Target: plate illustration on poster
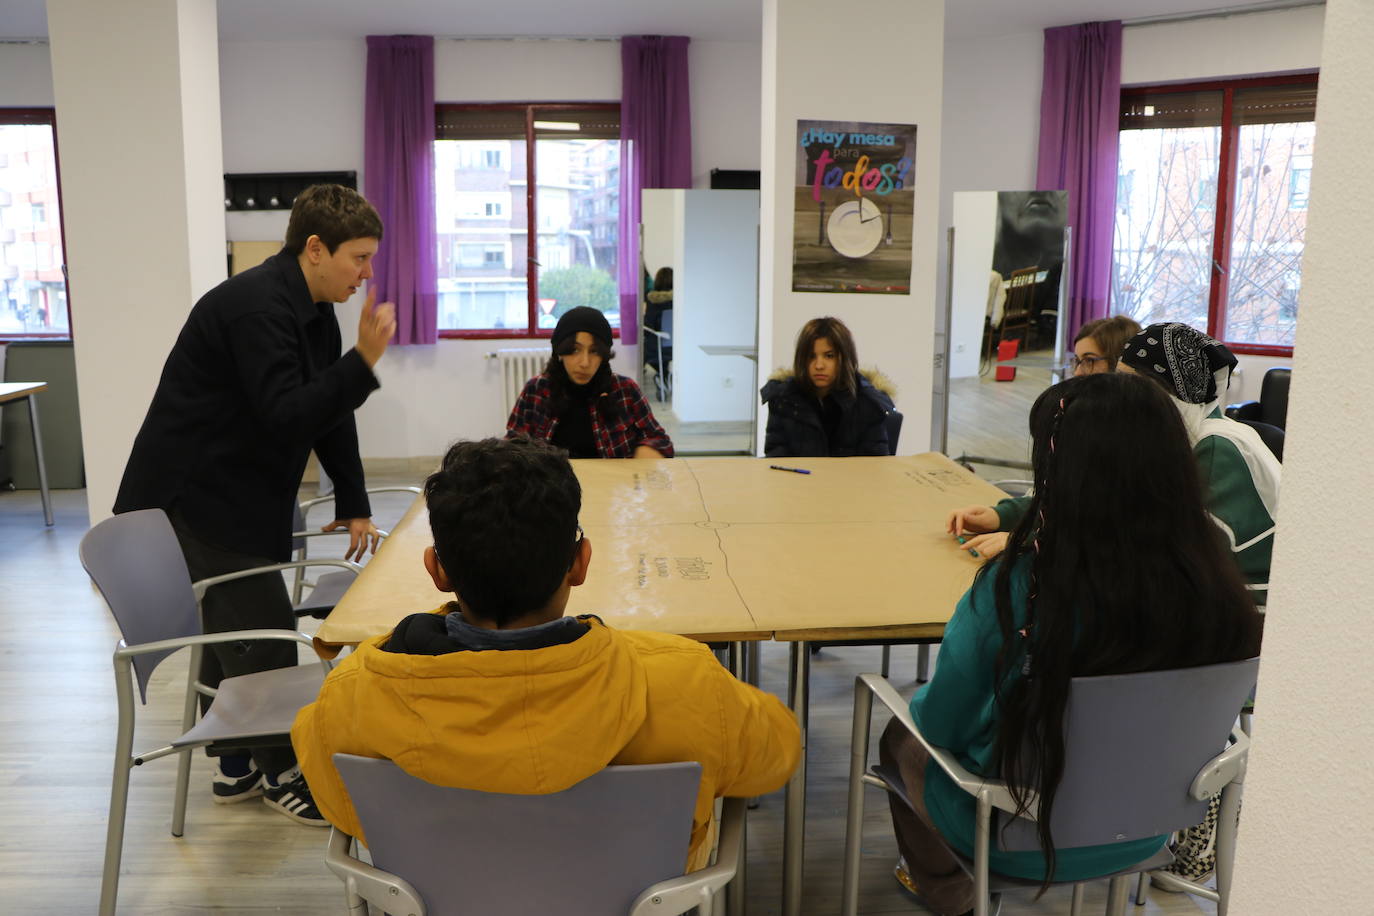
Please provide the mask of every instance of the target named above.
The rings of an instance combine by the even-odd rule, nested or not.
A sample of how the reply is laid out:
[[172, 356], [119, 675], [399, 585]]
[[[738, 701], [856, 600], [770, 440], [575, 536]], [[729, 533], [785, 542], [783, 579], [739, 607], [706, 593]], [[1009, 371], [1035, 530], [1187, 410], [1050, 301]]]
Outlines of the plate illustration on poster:
[[910, 287], [916, 126], [857, 122], [798, 121], [797, 182], [795, 189], [793, 291], [906, 294]]

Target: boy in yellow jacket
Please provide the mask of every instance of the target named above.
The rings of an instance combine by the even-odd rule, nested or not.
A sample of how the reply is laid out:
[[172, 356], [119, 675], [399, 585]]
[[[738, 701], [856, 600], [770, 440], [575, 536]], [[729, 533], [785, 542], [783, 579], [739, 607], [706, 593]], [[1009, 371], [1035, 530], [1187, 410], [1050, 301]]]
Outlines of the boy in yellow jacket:
[[441, 609], [404, 618], [391, 634], [366, 641], [330, 673], [316, 702], [301, 710], [292, 729], [292, 742], [319, 809], [330, 822], [353, 836], [361, 836], [359, 822], [331, 756], [338, 752], [390, 759], [410, 774], [434, 784], [513, 794], [546, 794], [566, 789], [608, 765], [697, 761], [703, 766], [688, 863], [691, 870], [703, 866], [714, 798], [761, 795], [783, 786], [797, 764], [801, 742], [795, 717], [776, 697], [733, 679], [703, 644], [668, 634], [610, 629], [595, 616], [563, 617], [571, 589], [585, 582], [593, 551], [577, 522], [582, 490], [563, 451], [527, 438], [454, 444], [424, 488], [435, 545], [425, 551], [424, 564], [439, 589], [456, 597]]

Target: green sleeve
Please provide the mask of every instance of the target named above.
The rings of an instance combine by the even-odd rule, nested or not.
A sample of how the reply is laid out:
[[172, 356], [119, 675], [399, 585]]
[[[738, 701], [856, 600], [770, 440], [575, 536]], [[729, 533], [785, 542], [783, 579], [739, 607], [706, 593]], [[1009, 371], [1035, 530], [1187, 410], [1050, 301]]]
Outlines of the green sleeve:
[[[1259, 537], [1273, 528], [1275, 523], [1261, 498], [1244, 457], [1235, 444], [1224, 437], [1213, 435], [1200, 440], [1193, 449], [1201, 472], [1207, 510], [1227, 535], [1233, 549]], [[1252, 582], [1268, 582], [1272, 551], [1273, 537], [1266, 537], [1237, 554], [1237, 560], [1247, 579]]]
[[994, 507], [999, 519], [998, 531], [1013, 531], [1027, 513], [1031, 502], [1031, 496], [1012, 497], [1001, 500]]

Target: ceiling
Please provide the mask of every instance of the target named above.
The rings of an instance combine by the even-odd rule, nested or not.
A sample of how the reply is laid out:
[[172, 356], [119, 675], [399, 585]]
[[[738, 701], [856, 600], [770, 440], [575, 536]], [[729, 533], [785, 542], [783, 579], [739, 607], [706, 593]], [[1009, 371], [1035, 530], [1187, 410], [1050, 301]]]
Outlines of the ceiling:
[[[254, 0], [218, 0], [220, 32], [223, 40], [352, 38], [373, 34], [430, 34], [438, 36], [504, 37], [515, 36], [616, 36], [624, 34], [679, 34], [707, 40], [757, 40], [761, 32], [761, 0], [507, 0], [503, 3], [479, 0]], [[1274, 0], [948, 0], [946, 34], [955, 39], [1002, 35], [1111, 17], [1126, 19], [1191, 13], [1210, 9], [1273, 6]], [[37, 38], [47, 36], [45, 0], [4, 0], [0, 20], [0, 38]], [[855, 7], [856, 27], [872, 27], [862, 21], [861, 7]]]

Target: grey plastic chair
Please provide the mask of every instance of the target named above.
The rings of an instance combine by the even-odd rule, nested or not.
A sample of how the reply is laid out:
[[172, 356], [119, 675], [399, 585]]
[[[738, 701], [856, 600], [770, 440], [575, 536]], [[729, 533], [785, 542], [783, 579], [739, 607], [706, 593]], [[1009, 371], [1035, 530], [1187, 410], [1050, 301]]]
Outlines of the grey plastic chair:
[[[1184, 669], [1072, 679], [1065, 724], [1066, 765], [1052, 813], [1052, 831], [1058, 848], [1089, 846], [1164, 835], [1201, 823], [1211, 797], [1223, 793], [1217, 841], [1218, 915], [1226, 915], [1231, 881], [1237, 817], [1250, 740], [1234, 723], [1256, 681], [1259, 659], [1255, 659]], [[974, 858], [971, 862], [952, 849], [975, 881], [975, 916], [998, 912], [1003, 891], [1038, 887], [1040, 883], [990, 873], [987, 853], [993, 836], [1003, 850], [1038, 850], [1033, 818], [1000, 816], [993, 827], [993, 809], [1013, 814], [1016, 807], [1005, 782], [970, 773], [951, 752], [931, 745], [912, 722], [908, 704], [885, 679], [867, 673], [856, 680], [842, 907], [845, 916], [857, 914], [858, 877], [865, 783], [882, 787], [907, 801], [899, 773], [878, 767], [866, 774], [872, 702], [875, 695], [918, 740], [957, 785], [977, 799]], [[1164, 866], [1173, 856], [1163, 849], [1159, 854], [1109, 876], [1108, 916], [1125, 914], [1130, 876]], [[1074, 883], [1072, 916], [1081, 914], [1084, 884]]]
[[[285, 742], [298, 708], [314, 700], [329, 666], [325, 663], [267, 671], [223, 680], [218, 688], [207, 688], [196, 679], [204, 645], [250, 639], [291, 640], [310, 647], [310, 639], [293, 630], [260, 629], [203, 634], [198, 603], [208, 587], [245, 576], [296, 568], [300, 563], [278, 564], [192, 582], [174, 532], [163, 510], [151, 509], [117, 515], [94, 526], [80, 541], [80, 560], [112, 612], [122, 634], [113, 656], [118, 715], [115, 758], [99, 913], [110, 916], [115, 912], [131, 768], [171, 754], [179, 754], [171, 833], [183, 835], [192, 749], [214, 742], [238, 747], [267, 744], [273, 735]], [[184, 646], [192, 649], [182, 717], [183, 734], [164, 746], [142, 753], [133, 753], [136, 708], [132, 685], [136, 681], [141, 702], [147, 703], [147, 684], [158, 664]], [[214, 704], [197, 723], [196, 718], [200, 695], [215, 696]], [[320, 560], [306, 565], [357, 566], [342, 560]]]
[[411, 776], [389, 761], [336, 753], [334, 759], [362, 825], [373, 864], [368, 865], [349, 854], [352, 838], [334, 828], [326, 855], [326, 865], [345, 882], [350, 913], [366, 914], [366, 900], [394, 916], [525, 916], [536, 913], [584, 916], [679, 914], [697, 906], [701, 916], [711, 916], [713, 896], [734, 877], [741, 854], [745, 800], [725, 799], [716, 864], [683, 876], [701, 768], [696, 762], [610, 767], [561, 792], [544, 795], [512, 795], [436, 786]]
[[[296, 569], [292, 589], [293, 608], [297, 617], [325, 618], [356, 579], [356, 572], [347, 570], [323, 574], [313, 581], [305, 579], [303, 567]], [[293, 552], [296, 561], [308, 560], [308, 540], [317, 537], [337, 537], [347, 533], [342, 531], [309, 530], [307, 523], [309, 510], [317, 505], [333, 501], [335, 497], [331, 494], [310, 499], [298, 504], [293, 513]], [[423, 492], [420, 487], [410, 486], [371, 487], [366, 491], [369, 495], [386, 492], [406, 492], [418, 495]], [[379, 529], [380, 537], [384, 539], [389, 536], [389, 532]]]

